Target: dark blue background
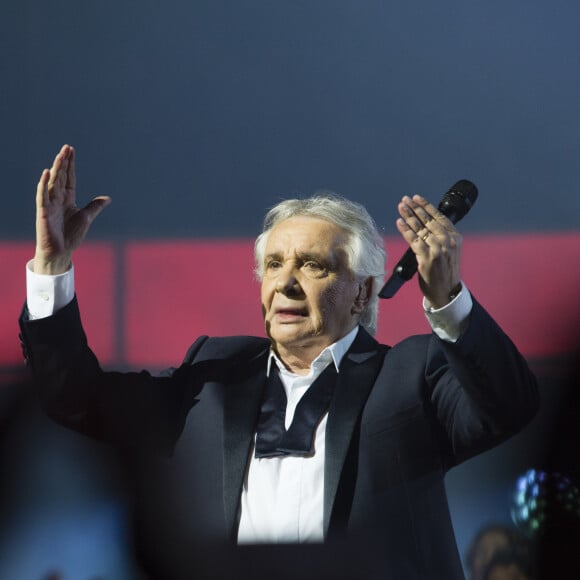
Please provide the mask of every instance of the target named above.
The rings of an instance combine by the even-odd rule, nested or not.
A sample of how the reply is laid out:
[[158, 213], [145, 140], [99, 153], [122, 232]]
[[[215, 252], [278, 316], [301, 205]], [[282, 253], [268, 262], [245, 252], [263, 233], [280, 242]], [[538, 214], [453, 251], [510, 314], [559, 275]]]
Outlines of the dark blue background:
[[445, 190], [461, 177], [473, 180], [481, 190], [477, 207], [461, 227], [466, 231], [577, 230], [580, 216], [579, 174], [580, 144], [580, 5], [573, 1], [508, 0], [499, 3], [452, 0], [433, 2], [354, 0], [225, 1], [221, 0], [119, 2], [27, 1], [4, 3], [2, 9], [2, 141], [3, 189], [10, 202], [0, 214], [0, 237], [23, 239], [32, 235], [32, 198], [37, 177], [64, 141], [77, 146], [80, 201], [97, 194], [109, 194], [115, 199], [91, 237], [181, 237], [254, 236], [264, 211], [279, 198], [330, 188], [365, 203], [387, 233], [394, 233], [395, 205], [402, 194], [420, 192], [437, 202]]
[[[445, 190], [461, 177], [473, 180], [480, 189], [480, 200], [461, 226], [463, 232], [521, 232], [578, 230], [580, 213], [580, 3], [573, 0], [438, 1], [320, 0], [153, 0], [129, 1], [11, 0], [0, 6], [0, 134], [3, 201], [0, 213], [0, 241], [34, 239], [34, 191], [38, 176], [64, 142], [77, 146], [79, 203], [101, 193], [113, 196], [113, 203], [95, 223], [90, 239], [194, 237], [254, 237], [266, 209], [281, 198], [329, 188], [366, 204], [386, 234], [395, 234], [396, 203], [402, 194], [418, 192], [437, 202]], [[100, 481], [96, 472], [108, 473], [110, 458], [101, 458], [102, 449], [66, 433], [32, 412], [4, 442], [14, 479], [12, 493], [5, 496], [13, 505], [15, 525], [4, 525], [0, 570], [21, 578], [36, 578], [58, 565], [68, 580], [99, 573], [126, 580], [123, 495], [105, 474]], [[512, 476], [529, 466], [530, 439], [521, 439], [466, 464], [449, 475], [450, 500], [462, 553], [478, 527], [489, 520], [508, 520]]]

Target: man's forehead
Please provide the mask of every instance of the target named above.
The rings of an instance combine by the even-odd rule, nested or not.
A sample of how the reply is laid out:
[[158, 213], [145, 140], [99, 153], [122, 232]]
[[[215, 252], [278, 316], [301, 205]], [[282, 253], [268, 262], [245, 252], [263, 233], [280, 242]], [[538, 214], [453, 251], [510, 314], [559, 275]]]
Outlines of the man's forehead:
[[333, 223], [323, 220], [316, 220], [312, 218], [298, 221], [291, 218], [280, 223], [272, 229], [265, 248], [264, 257], [265, 262], [272, 259], [281, 260], [298, 260], [302, 262], [313, 260], [335, 269], [341, 265], [348, 269], [349, 260], [347, 247], [348, 241], [348, 235], [346, 231]]
[[318, 248], [323, 251], [331, 247], [339, 246], [344, 244], [348, 236], [347, 232], [337, 225], [329, 221], [319, 218], [308, 216], [294, 216], [280, 222], [273, 227], [267, 241], [267, 248], [280, 245], [281, 247], [308, 246], [314, 248]]

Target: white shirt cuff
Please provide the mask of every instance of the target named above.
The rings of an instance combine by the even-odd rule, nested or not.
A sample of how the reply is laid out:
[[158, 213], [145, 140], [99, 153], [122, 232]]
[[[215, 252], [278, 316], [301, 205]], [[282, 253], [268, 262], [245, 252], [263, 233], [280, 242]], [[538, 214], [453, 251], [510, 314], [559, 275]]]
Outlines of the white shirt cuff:
[[438, 309], [431, 308], [426, 306], [426, 298], [423, 299], [423, 306], [427, 318], [434, 333], [443, 340], [450, 342], [456, 342], [467, 327], [469, 317], [473, 304], [471, 294], [462, 282], [462, 289], [452, 301], [443, 307]]
[[27, 263], [26, 270], [27, 298], [27, 303], [30, 319], [36, 319], [45, 318], [52, 315], [72, 301], [74, 297], [74, 269], [72, 266], [67, 272], [57, 275], [43, 275], [34, 273], [32, 269], [32, 260]]

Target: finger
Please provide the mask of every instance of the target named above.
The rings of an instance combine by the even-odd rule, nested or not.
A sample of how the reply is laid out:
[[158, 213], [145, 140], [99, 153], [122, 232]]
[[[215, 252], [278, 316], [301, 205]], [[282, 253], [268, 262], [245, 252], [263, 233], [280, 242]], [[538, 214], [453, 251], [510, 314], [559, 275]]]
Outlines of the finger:
[[37, 183], [36, 200], [37, 208], [45, 207], [49, 204], [48, 184], [50, 177], [50, 169], [45, 169], [42, 173], [39, 180], [38, 185]]
[[417, 255], [427, 254], [430, 250], [437, 249], [445, 241], [449, 234], [436, 224], [433, 217], [427, 215], [425, 211], [415, 203], [407, 196], [404, 196], [399, 205], [399, 210], [402, 216], [397, 223], [397, 227], [406, 241]]
[[414, 230], [418, 238], [433, 249], [438, 244], [445, 246], [449, 245], [453, 247], [450, 243], [450, 239], [459, 235], [452, 222], [422, 196], [416, 195], [411, 199], [404, 197], [403, 202], [407, 207], [408, 222]]
[[407, 243], [412, 247], [414, 252], [417, 253], [424, 252], [427, 246], [426, 244], [428, 237], [423, 234], [424, 239], [422, 238], [420, 233], [417, 232], [411, 227], [407, 223], [404, 218], [399, 218], [396, 222], [397, 228]]
[[68, 177], [72, 152], [72, 148], [68, 145], [64, 145], [61, 150], [60, 155], [61, 160], [59, 168], [57, 175], [56, 182], [59, 188], [64, 192], [68, 187]]
[[90, 224], [97, 217], [106, 206], [110, 204], [112, 200], [109, 196], [98, 196], [89, 202], [82, 210], [86, 215]]
[[75, 149], [70, 146], [69, 151], [68, 166], [66, 188], [75, 190], [76, 186], [75, 157]]
[[420, 212], [426, 222], [427, 223], [432, 220], [446, 229], [451, 230], [455, 229], [453, 223], [435, 206], [423, 197], [415, 193], [411, 201], [413, 205], [412, 206], [416, 211]]
[[421, 210], [417, 210], [418, 206], [412, 202], [411, 198], [404, 196], [398, 206], [399, 213], [406, 224], [416, 235], [419, 232], [425, 227], [426, 223], [422, 218], [425, 213]]
[[48, 185], [49, 191], [53, 191], [55, 187], [63, 187], [64, 184], [62, 182], [61, 171], [67, 157], [68, 150], [69, 146], [64, 144], [61, 149], [57, 154], [54, 159], [53, 164], [50, 171], [50, 179]]
[[426, 225], [430, 222], [435, 220], [434, 216], [428, 212], [426, 208], [419, 204], [418, 204], [413, 200], [410, 201], [409, 207], [420, 221], [422, 224]]

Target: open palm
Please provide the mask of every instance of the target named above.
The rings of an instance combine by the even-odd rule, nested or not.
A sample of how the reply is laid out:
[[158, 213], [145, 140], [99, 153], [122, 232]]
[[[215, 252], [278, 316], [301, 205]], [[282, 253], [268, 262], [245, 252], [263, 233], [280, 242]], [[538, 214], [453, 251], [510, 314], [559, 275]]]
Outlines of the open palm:
[[76, 206], [75, 149], [65, 144], [56, 156], [51, 169], [45, 169], [41, 175], [37, 188], [36, 203], [37, 208], [36, 221], [36, 251], [33, 268], [35, 272], [43, 274], [57, 274], [66, 271], [70, 266], [73, 251], [81, 244], [93, 220], [111, 200], [108, 196], [97, 196], [82, 209]]

